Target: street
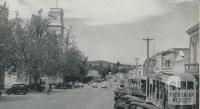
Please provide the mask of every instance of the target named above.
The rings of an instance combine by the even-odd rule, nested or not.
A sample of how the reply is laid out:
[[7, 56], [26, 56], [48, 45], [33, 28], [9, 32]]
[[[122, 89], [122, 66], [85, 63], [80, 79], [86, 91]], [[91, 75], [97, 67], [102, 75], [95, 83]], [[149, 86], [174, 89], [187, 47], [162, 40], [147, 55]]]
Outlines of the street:
[[62, 90], [58, 90], [54, 89], [52, 93], [49, 95], [48, 95], [44, 93], [30, 93], [26, 95], [6, 95], [1, 97], [0, 102], [0, 109], [112, 109], [113, 107], [114, 102], [113, 97], [113, 89], [108, 88], [106, 89], [101, 88], [100, 86], [97, 88], [92, 88], [89, 86], [87, 86], [83, 88], [72, 89]]

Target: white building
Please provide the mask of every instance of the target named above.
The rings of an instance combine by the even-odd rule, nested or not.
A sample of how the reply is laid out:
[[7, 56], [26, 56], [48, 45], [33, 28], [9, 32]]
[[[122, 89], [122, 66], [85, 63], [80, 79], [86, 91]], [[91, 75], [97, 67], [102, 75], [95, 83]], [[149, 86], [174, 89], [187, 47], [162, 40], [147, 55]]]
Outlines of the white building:
[[64, 50], [65, 46], [64, 41], [64, 28], [65, 30], [63, 16], [64, 14], [62, 8], [50, 8], [49, 15], [48, 13], [49, 19], [50, 24], [48, 26], [48, 30], [51, 32], [55, 32], [58, 37], [59, 46]]

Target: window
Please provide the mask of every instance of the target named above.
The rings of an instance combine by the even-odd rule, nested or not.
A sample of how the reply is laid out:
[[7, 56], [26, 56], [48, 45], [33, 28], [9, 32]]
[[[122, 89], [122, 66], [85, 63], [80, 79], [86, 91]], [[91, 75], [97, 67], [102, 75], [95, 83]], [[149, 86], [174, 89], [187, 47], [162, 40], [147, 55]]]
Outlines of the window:
[[192, 81], [188, 81], [187, 84], [187, 89], [189, 90], [193, 90], [194, 88], [194, 83]]
[[181, 81], [181, 88], [182, 90], [186, 90], [186, 81]]
[[165, 61], [166, 67], [170, 67], [170, 60], [167, 60]]
[[170, 90], [176, 90], [176, 87], [171, 85], [170, 86]]

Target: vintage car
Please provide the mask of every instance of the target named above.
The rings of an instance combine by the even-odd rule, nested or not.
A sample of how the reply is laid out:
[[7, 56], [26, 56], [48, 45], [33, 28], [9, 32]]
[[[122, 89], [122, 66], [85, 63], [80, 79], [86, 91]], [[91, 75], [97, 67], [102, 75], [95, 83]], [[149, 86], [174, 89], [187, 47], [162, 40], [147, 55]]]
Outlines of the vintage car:
[[131, 102], [131, 104], [127, 107], [123, 109], [162, 109], [156, 106], [144, 103], [136, 102]]
[[102, 83], [102, 88], [107, 88], [107, 84], [105, 82], [103, 85]]
[[55, 88], [58, 89], [70, 89], [74, 86], [73, 85], [72, 83], [59, 83], [55, 85]]
[[92, 88], [97, 88], [98, 86], [99, 85], [95, 82], [92, 83]]
[[8, 95], [13, 94], [24, 94], [24, 95], [29, 92], [27, 91], [29, 90], [27, 86], [28, 85], [22, 84], [14, 84], [10, 87], [12, 88], [7, 89], [6, 92]]
[[114, 108], [119, 109], [117, 108], [123, 109], [129, 106], [132, 102], [136, 102], [145, 103], [146, 101], [144, 99], [137, 97], [129, 95], [125, 95], [123, 96], [122, 96], [118, 99], [116, 101], [114, 105]]

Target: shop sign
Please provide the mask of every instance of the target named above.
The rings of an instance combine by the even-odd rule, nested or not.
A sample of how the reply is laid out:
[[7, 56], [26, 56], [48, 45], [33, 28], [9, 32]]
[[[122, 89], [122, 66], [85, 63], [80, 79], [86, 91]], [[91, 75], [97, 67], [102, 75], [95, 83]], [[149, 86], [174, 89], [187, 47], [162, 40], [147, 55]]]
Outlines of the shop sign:
[[168, 104], [173, 105], [191, 105], [196, 104], [196, 91], [192, 90], [169, 90], [168, 95]]

